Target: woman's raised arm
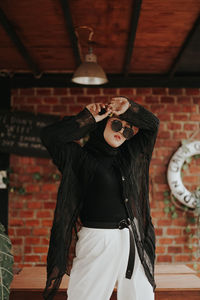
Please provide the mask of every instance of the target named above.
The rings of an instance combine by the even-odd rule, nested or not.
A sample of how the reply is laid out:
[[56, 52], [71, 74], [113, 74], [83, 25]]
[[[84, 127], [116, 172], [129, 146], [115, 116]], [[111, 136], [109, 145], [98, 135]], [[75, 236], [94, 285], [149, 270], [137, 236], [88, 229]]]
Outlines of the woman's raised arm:
[[82, 138], [88, 133], [95, 128], [96, 122], [93, 116], [86, 107], [81, 112], [76, 115], [72, 116], [65, 116], [60, 120], [43, 128], [40, 136], [42, 142], [47, 149], [54, 163], [56, 164], [60, 171], [62, 171], [64, 165], [65, 159], [67, 155], [75, 156], [78, 151], [81, 151], [81, 147], [74, 141]]
[[105, 104], [101, 103], [93, 103], [87, 105], [81, 112], [76, 115], [72, 116], [66, 116], [61, 120], [47, 126], [42, 129], [40, 137], [42, 142], [47, 149], [55, 164], [56, 164], [60, 171], [62, 171], [67, 155], [73, 159], [74, 157], [79, 159], [82, 152], [81, 146], [74, 142], [74, 141], [82, 138], [95, 128], [97, 122], [105, 118], [110, 113], [109, 109], [104, 112], [100, 116], [99, 113], [104, 107], [105, 109]]
[[122, 114], [119, 116], [121, 117], [128, 122], [132, 123], [135, 127], [139, 128], [138, 132], [129, 142], [133, 147], [137, 145], [140, 146], [142, 152], [149, 156], [149, 160], [151, 157], [152, 153], [155, 143], [159, 127], [159, 119], [151, 112], [141, 105], [131, 100], [128, 100], [130, 104], [129, 108]]

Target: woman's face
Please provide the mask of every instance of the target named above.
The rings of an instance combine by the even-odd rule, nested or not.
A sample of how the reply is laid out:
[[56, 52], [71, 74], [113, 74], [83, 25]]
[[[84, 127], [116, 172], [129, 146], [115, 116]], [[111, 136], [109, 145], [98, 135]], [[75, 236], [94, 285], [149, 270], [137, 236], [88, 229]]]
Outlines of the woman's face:
[[[121, 146], [126, 140], [122, 133], [123, 133], [124, 128], [123, 128], [124, 126], [131, 127], [129, 123], [124, 120], [122, 120], [116, 117], [112, 117], [108, 119], [106, 126], [104, 130], [104, 138], [107, 143], [111, 146], [115, 148]], [[111, 122], [114, 120], [119, 120], [122, 122], [122, 126], [123, 126], [121, 130], [117, 132], [113, 131], [111, 127]]]

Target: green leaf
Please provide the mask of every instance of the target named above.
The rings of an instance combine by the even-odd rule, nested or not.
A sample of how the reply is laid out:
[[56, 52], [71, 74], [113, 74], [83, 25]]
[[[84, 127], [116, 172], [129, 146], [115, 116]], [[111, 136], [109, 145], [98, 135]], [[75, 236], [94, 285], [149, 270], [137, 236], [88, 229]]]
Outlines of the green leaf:
[[13, 273], [12, 269], [14, 261], [13, 256], [10, 251], [11, 249], [11, 242], [9, 238], [5, 233], [5, 230], [2, 224], [0, 224], [0, 272], [1, 276], [0, 285], [0, 299], [5, 300], [9, 300], [9, 291], [10, 285], [13, 279]]
[[172, 212], [175, 211], [175, 206], [173, 204], [170, 208], [170, 209]]
[[171, 203], [170, 202], [169, 199], [164, 199], [164, 203], [167, 204]]
[[195, 224], [196, 222], [196, 218], [195, 217], [191, 217], [190, 216], [189, 221], [191, 224]]
[[196, 207], [195, 211], [197, 215], [200, 215], [200, 206]]
[[166, 191], [162, 194], [165, 196], [169, 196], [169, 191]]
[[187, 233], [191, 232], [191, 227], [188, 225], [185, 230], [186, 230]]
[[169, 207], [165, 207], [164, 210], [165, 213], [169, 213], [170, 209]]
[[18, 191], [20, 195], [24, 195], [26, 191], [25, 190], [23, 187], [20, 187], [18, 190]]
[[60, 175], [56, 173], [57, 174], [52, 174], [52, 178], [57, 181], [60, 180]]
[[188, 164], [192, 161], [192, 157], [187, 157], [189, 158], [185, 158], [187, 159], [185, 160]]
[[5, 230], [5, 228], [0, 222], [0, 233], [4, 232], [3, 233], [6, 231]]
[[39, 172], [35, 172], [33, 175], [33, 179], [37, 180], [41, 180], [42, 177], [40, 173]]
[[175, 212], [173, 212], [172, 217], [171, 215], [172, 219], [176, 219], [178, 216], [179, 215]]
[[182, 170], [184, 170], [188, 169], [188, 165], [186, 164], [184, 164], [182, 168], [184, 169]]
[[198, 267], [198, 265], [195, 261], [193, 264], [194, 269], [197, 269]]

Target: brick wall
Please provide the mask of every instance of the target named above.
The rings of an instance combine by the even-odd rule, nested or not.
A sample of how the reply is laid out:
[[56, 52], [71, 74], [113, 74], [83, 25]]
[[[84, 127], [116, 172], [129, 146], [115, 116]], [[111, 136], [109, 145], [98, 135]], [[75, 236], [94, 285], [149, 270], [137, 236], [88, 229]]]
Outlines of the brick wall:
[[[191, 254], [187, 241], [185, 213], [179, 209], [177, 219], [173, 219], [164, 212], [164, 192], [169, 190], [166, 178], [167, 165], [171, 156], [181, 144], [181, 139], [188, 139], [194, 131], [198, 128], [200, 119], [199, 109], [200, 99], [200, 89], [144, 88], [122, 88], [114, 89], [92, 88], [33, 88], [29, 89], [17, 89], [12, 91], [12, 108], [39, 113], [57, 114], [61, 116], [78, 113], [87, 104], [91, 102], [98, 102], [110, 99], [114, 95], [120, 95], [129, 96], [137, 102], [143, 105], [157, 115], [161, 122], [158, 137], [152, 159], [150, 171], [151, 177], [150, 185], [151, 197], [151, 212], [157, 235], [156, 249], [157, 255], [156, 262], [170, 262], [174, 263], [181, 262], [188, 263], [195, 259]], [[11, 176], [11, 185], [25, 188], [25, 194], [20, 194], [16, 192], [10, 193], [9, 200], [9, 234], [13, 244], [13, 249], [15, 256], [15, 262], [16, 266], [44, 265], [48, 248], [49, 236], [56, 199], [56, 194], [59, 182], [54, 179], [54, 175], [59, 173], [49, 159], [22, 157], [11, 154], [10, 164], [14, 172]], [[188, 188], [197, 186], [198, 175], [200, 171], [200, 164], [193, 163], [185, 175], [184, 181]], [[33, 177], [34, 173], [40, 173], [43, 177], [39, 181]], [[192, 229], [195, 230], [195, 224]]]

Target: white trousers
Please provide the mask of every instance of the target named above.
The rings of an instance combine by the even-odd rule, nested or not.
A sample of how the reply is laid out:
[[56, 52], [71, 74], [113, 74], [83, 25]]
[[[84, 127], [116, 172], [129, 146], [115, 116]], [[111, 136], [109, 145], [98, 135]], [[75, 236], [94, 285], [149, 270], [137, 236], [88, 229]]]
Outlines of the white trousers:
[[102, 229], [83, 227], [78, 233], [79, 239], [76, 244], [76, 257], [74, 258], [67, 292], [68, 300], [109, 300], [111, 296], [116, 283], [117, 283], [117, 300], [154, 300], [154, 294], [153, 289], [146, 276], [138, 254], [136, 244], [135, 247], [135, 263], [133, 273], [131, 279], [124, 278], [128, 262], [130, 241], [129, 240], [129, 232], [128, 228], [121, 229]]

